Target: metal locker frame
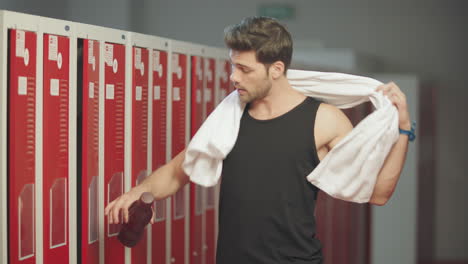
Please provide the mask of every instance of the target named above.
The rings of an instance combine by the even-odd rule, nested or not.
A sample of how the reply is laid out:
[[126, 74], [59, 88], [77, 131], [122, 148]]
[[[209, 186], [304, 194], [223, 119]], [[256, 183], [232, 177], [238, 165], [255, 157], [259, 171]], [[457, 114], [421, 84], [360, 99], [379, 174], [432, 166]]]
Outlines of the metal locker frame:
[[[129, 36], [131, 48], [136, 47], [145, 48], [149, 50], [148, 59], [149, 74], [148, 81], [148, 128], [147, 172], [149, 175], [152, 171], [152, 123], [153, 119], [152, 112], [153, 84], [152, 65], [153, 61], [151, 57], [152, 50], [157, 50], [166, 51], [169, 57], [171, 40], [159, 37], [145, 35], [137, 33], [130, 33]], [[172, 113], [171, 101], [166, 98], [167, 102], [167, 120], [166, 130], [167, 136], [166, 153], [168, 153], [167, 148], [171, 148], [171, 128], [169, 119]], [[147, 231], [147, 263], [151, 263], [152, 259], [152, 253], [151, 249], [152, 243], [152, 231], [150, 224]], [[171, 92], [172, 86], [171, 74], [168, 74], [167, 83], [167, 89], [168, 99]], [[166, 162], [170, 161], [170, 156], [166, 154]], [[169, 69], [171, 60], [168, 57], [168, 64], [167, 66]], [[166, 251], [170, 244], [166, 240]], [[166, 224], [168, 221], [168, 217], [166, 217]], [[129, 262], [125, 263], [131, 263], [131, 256]], [[167, 232], [167, 223], [166, 225], [166, 234]], [[166, 236], [167, 238], [171, 236]], [[128, 255], [132, 252], [128, 250], [130, 252]]]
[[[70, 42], [69, 54], [70, 58], [69, 79], [69, 117], [76, 117], [76, 92], [76, 62], [77, 54], [76, 37], [73, 32], [75, 23], [67, 21], [42, 17], [7, 11], [0, 11], [1, 23], [2, 45], [2, 50], [0, 55], [2, 66], [1, 72], [2, 82], [0, 91], [0, 102], [1, 106], [0, 115], [2, 122], [0, 134], [0, 142], [2, 146], [6, 146], [6, 131], [7, 127], [6, 123], [7, 109], [6, 110], [7, 78], [7, 35], [9, 29], [15, 29], [37, 32], [36, 89], [36, 163], [35, 169], [36, 179], [35, 191], [36, 213], [36, 263], [43, 263], [43, 213], [42, 198], [43, 192], [42, 175], [43, 177], [42, 154], [43, 149], [42, 142], [43, 90], [43, 34], [51, 34], [65, 36], [69, 38]], [[69, 198], [68, 205], [68, 227], [76, 227], [76, 156], [76, 124], [75, 119], [69, 118], [69, 131], [68, 135], [69, 149], [68, 192]], [[0, 160], [0, 175], [2, 175], [0, 185], [0, 195], [2, 206], [0, 217], [1, 224], [0, 231], [5, 234], [7, 233], [6, 218], [7, 213], [6, 180], [7, 176], [6, 169], [6, 149], [1, 149]], [[69, 251], [69, 263], [74, 264], [77, 258], [76, 243], [77, 234], [69, 229], [68, 243]], [[2, 239], [0, 246], [0, 255], [3, 262], [7, 263], [8, 255], [7, 246]]]
[[[178, 53], [185, 54], [187, 62], [186, 72], [187, 76], [186, 81], [186, 93], [185, 126], [185, 146], [187, 146], [189, 142], [190, 138], [190, 116], [189, 99], [191, 95], [190, 86], [190, 70], [191, 64], [190, 57], [192, 44], [187, 42], [172, 40], [170, 48], [169, 59], [170, 75], [172, 76], [172, 53]], [[184, 230], [185, 234], [184, 253], [184, 263], [187, 264], [189, 263], [189, 253], [190, 225], [190, 211], [189, 207], [190, 201], [190, 192], [189, 185], [184, 186], [185, 204], [185, 225]], [[172, 205], [171, 201], [169, 201], [168, 212], [168, 219], [170, 219], [170, 226], [167, 230], [171, 231], [172, 217], [171, 213]], [[172, 252], [172, 248], [170, 248], [168, 258], [169, 256], [168, 264], [173, 262]], [[171, 104], [171, 117], [172, 115], [172, 84], [171, 87], [171, 98], [170, 96]], [[168, 153], [170, 158], [172, 156], [172, 147]], [[172, 236], [170, 242], [172, 246]], [[167, 200], [172, 200], [172, 196], [171, 198]], [[171, 85], [172, 83], [172, 78], [171, 79]], [[171, 123], [172, 125], [172, 118]]]
[[104, 69], [105, 57], [105, 42], [109, 42], [126, 45], [127, 41], [127, 34], [125, 31], [117, 30], [96, 26], [84, 24], [76, 23], [77, 38], [82, 39], [91, 39], [99, 42], [100, 52], [99, 57], [100, 55], [99, 74], [100, 78], [99, 85], [99, 130], [99, 170], [98, 183], [99, 195], [98, 199], [99, 203], [99, 262], [101, 264], [105, 264], [105, 236], [104, 227], [105, 223], [104, 212], [105, 205], [104, 182], [104, 145], [105, 107], [105, 95], [104, 91], [105, 79]]

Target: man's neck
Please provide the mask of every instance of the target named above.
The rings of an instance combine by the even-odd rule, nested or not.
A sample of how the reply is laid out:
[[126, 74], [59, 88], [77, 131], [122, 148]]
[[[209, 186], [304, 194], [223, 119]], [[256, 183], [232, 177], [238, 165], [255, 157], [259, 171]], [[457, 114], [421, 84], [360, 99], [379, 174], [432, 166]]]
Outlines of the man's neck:
[[265, 120], [277, 117], [289, 111], [299, 104], [304, 100], [306, 96], [299, 92], [293, 89], [289, 83], [286, 77], [285, 77], [272, 84], [272, 87], [268, 95], [261, 99], [256, 100], [250, 103], [249, 110], [250, 115], [257, 119]]

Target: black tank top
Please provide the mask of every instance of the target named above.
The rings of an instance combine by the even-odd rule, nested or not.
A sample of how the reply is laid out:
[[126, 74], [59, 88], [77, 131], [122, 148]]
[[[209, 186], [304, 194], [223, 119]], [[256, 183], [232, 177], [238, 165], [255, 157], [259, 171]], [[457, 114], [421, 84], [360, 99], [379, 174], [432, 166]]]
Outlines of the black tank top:
[[257, 120], [250, 116], [247, 106], [242, 116], [237, 140], [232, 150], [223, 162], [219, 209], [219, 231], [216, 264], [279, 264], [294, 263], [313, 264], [322, 263], [321, 246], [315, 235], [316, 229], [314, 212], [318, 189], [305, 178], [319, 163], [314, 137], [315, 116], [320, 102], [308, 96], [304, 101], [288, 112], [276, 118], [267, 120]]

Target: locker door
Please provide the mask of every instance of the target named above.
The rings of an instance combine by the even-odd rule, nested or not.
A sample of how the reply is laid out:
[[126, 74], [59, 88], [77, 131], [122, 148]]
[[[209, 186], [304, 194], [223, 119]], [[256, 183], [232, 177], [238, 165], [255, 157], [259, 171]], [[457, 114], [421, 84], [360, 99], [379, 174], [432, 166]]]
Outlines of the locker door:
[[8, 204], [9, 234], [8, 238], [9, 250], [9, 260], [11, 264], [22, 263], [28, 264], [36, 262], [35, 257], [35, 182], [36, 122], [36, 57], [37, 37], [35, 33], [18, 30], [10, 30], [9, 69], [9, 84], [8, 141], [8, 164], [9, 168], [8, 179]]
[[98, 204], [99, 190], [98, 178], [99, 178], [99, 98], [99, 67], [100, 63], [99, 56], [99, 42], [86, 39], [83, 42], [82, 72], [83, 70], [82, 81], [82, 144], [81, 148], [82, 152], [82, 170], [81, 186], [82, 212], [81, 244], [82, 256], [81, 254], [82, 263], [91, 264], [99, 264], [99, 208]]
[[67, 37], [45, 34], [44, 37], [44, 52], [43, 85], [44, 89], [43, 98], [43, 195], [44, 210], [43, 212], [44, 220], [44, 263], [51, 263], [56, 262], [65, 263], [69, 263], [68, 222], [68, 182], [69, 160], [68, 156], [69, 150], [68, 134], [69, 116], [69, 51], [70, 43]]
[[[137, 185], [145, 179], [148, 173], [147, 166], [148, 128], [148, 97], [149, 69], [148, 65], [149, 57], [149, 53], [148, 49], [133, 47], [132, 97], [132, 180], [132, 187]], [[136, 246], [132, 248], [131, 258], [133, 264], [142, 264], [147, 262], [147, 256], [148, 252], [147, 247], [147, 228], [142, 238]]]
[[216, 74], [215, 69], [215, 60], [211, 58], [205, 58], [204, 71], [205, 84], [204, 89], [204, 94], [203, 92], [204, 97], [203, 101], [205, 105], [206, 113], [205, 111], [204, 119], [206, 119], [209, 114], [214, 110], [215, 102], [214, 93], [215, 95], [214, 89], [215, 91], [215, 78]]
[[[202, 221], [203, 207], [203, 194], [204, 188], [194, 183], [190, 183], [190, 241], [190, 264], [200, 264], [202, 260], [202, 239], [203, 225]], [[204, 59], [197, 56], [192, 56], [191, 59], [192, 63], [191, 68], [191, 126], [191, 137], [193, 137], [203, 121], [203, 112], [204, 114], [203, 106], [204, 70]]]
[[219, 93], [219, 98], [217, 99], [217, 103], [221, 102], [233, 89], [232, 88], [232, 84], [230, 80], [231, 68], [230, 62], [226, 60], [220, 60], [220, 68], [219, 66], [220, 71], [219, 75], [218, 75], [220, 79], [219, 81], [220, 85], [219, 89], [220, 89]]
[[[174, 157], [185, 148], [186, 140], [186, 117], [187, 77], [187, 55], [178, 53], [172, 53], [172, 78], [173, 82], [172, 101], [172, 157]], [[172, 255], [171, 257], [172, 263], [181, 264], [185, 262], [186, 238], [185, 224], [188, 216], [186, 214], [186, 206], [189, 206], [186, 201], [187, 185], [172, 196], [172, 213], [171, 232], [172, 236], [171, 241], [171, 247]]]
[[[166, 131], [167, 127], [167, 88], [168, 56], [167, 52], [155, 50], [152, 51], [153, 67], [153, 127], [152, 131], [153, 135], [152, 159], [152, 172], [166, 163], [166, 155], [167, 135]], [[154, 205], [155, 213], [155, 222], [152, 227], [152, 264], [165, 263], [166, 257], [166, 207], [167, 199], [159, 201], [156, 201]]]
[[[205, 192], [205, 197], [204, 201], [205, 207], [205, 238], [203, 244], [203, 250], [205, 262], [204, 263], [210, 264], [214, 264], [215, 250], [215, 223], [216, 219], [215, 212], [215, 187], [211, 187], [207, 188], [204, 188]], [[204, 93], [203, 92], [204, 97], [203, 101], [205, 105], [205, 113], [204, 118], [205, 120], [214, 109], [215, 105], [215, 76], [217, 76], [215, 69], [215, 60], [211, 58], [205, 58], [204, 84], [205, 82]]]
[[[105, 60], [104, 73], [105, 105], [104, 116], [105, 121], [104, 142], [104, 171], [105, 177], [104, 181], [105, 195], [105, 206], [124, 193], [124, 149], [125, 93], [125, 46], [120, 44], [105, 43]], [[120, 229], [120, 224], [109, 224], [106, 216], [105, 219], [105, 262], [111, 264], [124, 264], [124, 247], [116, 238]]]

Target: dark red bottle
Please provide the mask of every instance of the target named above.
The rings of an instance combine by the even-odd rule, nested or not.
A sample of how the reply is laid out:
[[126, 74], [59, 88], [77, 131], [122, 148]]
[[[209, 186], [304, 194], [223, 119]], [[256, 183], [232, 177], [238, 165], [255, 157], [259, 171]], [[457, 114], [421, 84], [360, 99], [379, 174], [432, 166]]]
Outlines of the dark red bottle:
[[132, 247], [136, 245], [142, 237], [145, 230], [146, 225], [150, 222], [152, 215], [152, 211], [151, 207], [153, 203], [154, 199], [153, 194], [146, 192], [141, 195], [140, 199], [136, 201], [130, 206], [129, 211], [129, 219], [128, 223], [124, 223], [118, 235], [118, 239], [124, 246], [128, 247]]

